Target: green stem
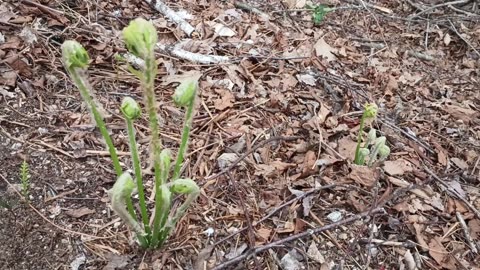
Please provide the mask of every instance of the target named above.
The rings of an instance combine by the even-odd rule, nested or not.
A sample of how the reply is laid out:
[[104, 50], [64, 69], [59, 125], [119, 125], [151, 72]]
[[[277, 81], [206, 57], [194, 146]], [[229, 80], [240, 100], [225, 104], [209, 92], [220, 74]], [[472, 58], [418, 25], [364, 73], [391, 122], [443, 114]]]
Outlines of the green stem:
[[354, 163], [358, 165], [363, 165], [361, 164], [360, 163], [360, 151], [363, 132], [365, 119], [365, 112], [364, 112], [360, 121], [360, 126], [358, 135], [357, 144], [356, 148], [355, 155]]
[[[122, 176], [123, 171], [121, 167], [117, 153], [107, 129], [102, 117], [94, 101], [90, 95], [89, 87], [87, 83], [82, 75], [80, 75], [81, 70], [77, 70], [76, 68], [71, 68], [69, 72], [75, 84], [78, 88], [82, 97], [86, 103], [93, 116], [97, 126], [107, 145], [108, 150], [110, 154], [115, 171], [118, 177]], [[130, 214], [135, 220], [136, 217], [131, 198], [127, 198], [126, 201], [127, 207]]]
[[154, 55], [152, 50], [148, 56], [145, 60], [145, 70], [142, 83], [145, 92], [147, 112], [148, 112], [151, 135], [152, 158], [154, 170], [155, 182], [156, 185], [161, 185], [160, 178], [160, 168], [159, 157], [161, 150], [161, 144], [159, 136], [159, 129], [157, 112], [155, 96], [154, 89], [154, 81], [156, 74], [156, 65]]
[[153, 234], [151, 243], [151, 247], [155, 248], [164, 242], [159, 243], [162, 229], [163, 230], [166, 218], [167, 218], [170, 211], [171, 203], [171, 194], [169, 190], [166, 186], [167, 185], [163, 185], [156, 188], [156, 198], [155, 213], [153, 225]]
[[172, 180], [173, 181], [179, 178], [180, 176], [180, 172], [183, 161], [183, 159], [187, 149], [187, 145], [193, 117], [194, 105], [194, 101], [191, 101], [187, 108], [182, 134], [181, 143], [175, 164]]
[[114, 167], [116, 173], [118, 178], [122, 174], [123, 170], [122, 169], [114, 146], [105, 124], [101, 115], [97, 108], [95, 103], [90, 94], [87, 84], [82, 76], [80, 75], [78, 69], [72, 68], [69, 73], [70, 73], [73, 80], [79, 89], [82, 97], [93, 115], [95, 121], [107, 145]]
[[129, 140], [130, 152], [131, 152], [137, 186], [140, 207], [142, 220], [144, 225], [145, 231], [149, 236], [151, 232], [150, 230], [147, 209], [146, 204], [143, 184], [142, 177], [142, 173], [141, 169], [140, 160], [136, 143], [135, 134], [135, 130], [133, 126], [133, 121], [127, 118], [126, 117], [127, 129]]

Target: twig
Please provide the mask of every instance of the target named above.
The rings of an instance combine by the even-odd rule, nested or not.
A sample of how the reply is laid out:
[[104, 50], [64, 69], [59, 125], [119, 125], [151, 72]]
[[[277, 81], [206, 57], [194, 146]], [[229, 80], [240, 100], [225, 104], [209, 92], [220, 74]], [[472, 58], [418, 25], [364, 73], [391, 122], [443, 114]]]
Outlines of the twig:
[[235, 7], [244, 10], [249, 11], [256, 14], [261, 16], [268, 20], [270, 16], [261, 10], [248, 4], [243, 2], [235, 1], [235, 4], [234, 2]]
[[248, 151], [241, 156], [236, 160], [229, 165], [229, 166], [218, 173], [205, 178], [205, 180], [210, 180], [218, 177], [224, 174], [229, 171], [233, 168], [240, 162], [253, 152], [271, 142], [279, 140], [282, 141], [290, 141], [300, 139], [304, 137], [298, 136], [294, 136], [286, 137], [280, 136], [276, 136], [268, 139], [258, 144], [253, 147]]
[[469, 245], [472, 252], [476, 254], [478, 251], [476, 246], [474, 242], [472, 237], [469, 232], [469, 228], [467, 226], [463, 217], [460, 212], [457, 211], [456, 214], [457, 219], [459, 222], [462, 228], [465, 235], [465, 237]]
[[[295, 197], [279, 206], [274, 209], [268, 214], [252, 224], [254, 227], [268, 219], [276, 213], [285, 207], [312, 194], [322, 190], [324, 189], [328, 189], [338, 186], [335, 184], [329, 184], [331, 185], [327, 185], [316, 188], [306, 192], [299, 196]], [[248, 229], [247, 227], [243, 227], [243, 228], [228, 236], [214, 243], [213, 246], [216, 246], [222, 243], [243, 232]]]
[[416, 246], [416, 244], [408, 240], [405, 242], [390, 241], [386, 240], [378, 239], [361, 238], [359, 241], [359, 242], [364, 243], [372, 243], [377, 245], [388, 246], [399, 247], [412, 248]]
[[283, 239], [272, 242], [268, 244], [259, 246], [242, 255], [240, 255], [230, 260], [220, 264], [213, 268], [212, 270], [217, 270], [224, 269], [228, 266], [242, 261], [252, 255], [255, 255], [263, 251], [276, 247], [281, 246], [289, 242], [293, 241], [313, 235], [324, 231], [333, 229], [337, 227], [345, 225], [370, 215], [382, 212], [384, 212], [384, 208], [375, 208], [375, 209], [358, 214], [337, 222], [333, 223], [317, 228], [308, 230], [304, 232], [292, 235]]
[[414, 57], [427, 61], [433, 61], [434, 59], [433, 57], [427, 54], [418, 52], [417, 51], [409, 50], [408, 49], [407, 54], [410, 56]]
[[435, 154], [436, 152], [428, 145], [417, 137], [411, 134], [396, 126], [389, 123], [388, 119], [383, 119], [379, 117], [377, 120], [378, 121], [383, 124], [389, 127], [394, 130], [398, 131], [404, 135], [408, 138], [411, 139], [417, 143], [421, 146], [431, 154]]
[[461, 4], [470, 2], [470, 0], [456, 0], [458, 1], [454, 1], [443, 3], [436, 5], [430, 7], [425, 9], [420, 12], [415, 14], [408, 19], [413, 19], [425, 13], [437, 8], [445, 6], [453, 5], [457, 4]]
[[165, 4], [160, 0], [145, 0], [145, 1], [166, 17], [178, 25], [182, 31], [186, 33], [189, 36], [191, 36], [193, 32], [194, 34], [195, 28], [189, 24], [186, 20], [181, 17], [173, 10]]
[[195, 53], [190, 52], [183, 49], [180, 47], [189, 40], [185, 40], [173, 46], [168, 46], [161, 44], [157, 43], [156, 47], [160, 50], [177, 57], [188, 60], [192, 62], [196, 62], [206, 64], [220, 63], [224, 63], [232, 61], [232, 58], [227, 56], [210, 55], [206, 55]]
[[467, 40], [459, 33], [455, 26], [449, 18], [448, 20], [449, 24], [452, 26], [453, 30], [460, 38], [463, 41], [471, 48], [472, 48], [474, 52], [475, 51], [478, 56], [480, 56], [480, 52]]
[[[33, 211], [37, 213], [40, 217], [53, 226], [62, 231], [64, 231], [69, 233], [78, 235], [90, 238], [91, 239], [109, 239], [113, 237], [100, 237], [83, 233], [71, 230], [60, 226], [51, 221], [46, 217], [30, 203], [29, 202], [25, 202]], [[13, 186], [6, 178], [6, 177], [1, 174], [0, 173], [0, 178], [1, 178], [10, 186], [11, 186], [14, 191], [18, 196], [23, 197], [23, 195], [15, 188]]]
[[448, 7], [453, 10], [460, 13], [465, 14], [466, 16], [470, 16], [474, 17], [479, 15], [478, 14], [472, 13], [469, 12], [455, 7], [451, 5], [448, 6]]
[[424, 170], [428, 173], [437, 181], [443, 185], [447, 191], [466, 204], [474, 213], [477, 218], [480, 218], [480, 212], [469, 202], [464, 198], [454, 189], [447, 183], [441, 179], [431, 170], [426, 166], [424, 166]]
[[[195, 63], [206, 64], [215, 64], [231, 62], [235, 59], [227, 56], [210, 55], [206, 55], [190, 52], [179, 47], [186, 41], [183, 41], [175, 45], [166, 45], [158, 43], [156, 45], [156, 49], [157, 49], [172, 56], [187, 60]], [[136, 67], [143, 68], [145, 65], [144, 60], [133, 55], [128, 53], [122, 55], [127, 62]]]
[[[227, 174], [230, 180], [230, 182], [233, 186], [238, 197], [246, 220], [248, 232], [248, 235], [249, 247], [252, 248], [255, 246], [255, 235], [254, 231], [250, 217], [250, 214], [247, 208], [244, 200], [242, 195], [240, 193], [238, 186], [237, 181], [232, 177], [230, 172], [227, 173]], [[256, 256], [255, 259], [256, 268], [259, 269], [259, 265]]]

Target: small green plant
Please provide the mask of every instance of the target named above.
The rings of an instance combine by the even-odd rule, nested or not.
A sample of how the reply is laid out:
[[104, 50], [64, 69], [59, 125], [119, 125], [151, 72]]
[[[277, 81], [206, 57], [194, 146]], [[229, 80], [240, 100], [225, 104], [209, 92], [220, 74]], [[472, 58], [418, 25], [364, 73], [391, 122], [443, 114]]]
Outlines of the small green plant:
[[[139, 69], [128, 66], [129, 70], [140, 80], [144, 95], [151, 133], [151, 163], [153, 164], [154, 178], [155, 206], [153, 212], [153, 221], [149, 218], [147, 208], [143, 183], [143, 175], [135, 136], [134, 121], [141, 116], [141, 109], [134, 99], [127, 97], [123, 99], [120, 109], [125, 118], [134, 172], [135, 182], [129, 173], [123, 171], [118, 159], [117, 153], [104, 122], [102, 114], [87, 82], [86, 72], [88, 65], [89, 57], [85, 49], [77, 41], [66, 41], [62, 46], [62, 57], [64, 65], [90, 111], [107, 145], [117, 177], [117, 181], [109, 192], [112, 208], [131, 230], [134, 231], [140, 245], [145, 248], [156, 248], [162, 246], [178, 221], [198, 196], [200, 192], [198, 185], [191, 179], [180, 179], [181, 170], [189, 139], [198, 85], [198, 79], [186, 79], [176, 88], [173, 98], [175, 104], [186, 109], [186, 113], [179, 150], [173, 167], [173, 171], [170, 177], [172, 155], [169, 149], [161, 149], [157, 111], [154, 89], [154, 80], [157, 74], [157, 67], [154, 54], [154, 48], [157, 41], [157, 33], [152, 23], [140, 18], [132, 21], [122, 32], [124, 41], [129, 52], [144, 61], [145, 65]], [[185, 195], [185, 202], [175, 211], [171, 211], [172, 199], [174, 194]], [[132, 194], [136, 189], [138, 193], [141, 222], [139, 223], [132, 200]]]
[[[390, 148], [386, 144], [386, 139], [384, 136], [377, 138], [375, 129], [371, 128], [367, 136], [367, 140], [362, 148], [363, 134], [363, 130], [365, 126], [366, 121], [372, 120], [376, 118], [378, 112], [378, 108], [376, 104], [372, 103], [369, 103], [364, 106], [364, 110], [362, 116], [360, 120], [360, 126], [357, 141], [354, 163], [358, 165], [365, 165], [367, 156], [368, 157], [368, 161], [367, 165], [371, 167], [376, 160], [382, 161], [386, 159], [390, 153]], [[371, 149], [368, 148], [372, 145]]]
[[328, 6], [321, 4], [317, 5], [313, 5], [307, 6], [310, 10], [311, 8], [312, 15], [312, 19], [315, 25], [317, 25], [321, 23], [323, 21], [326, 14], [334, 10], [334, 8], [329, 8]]
[[22, 191], [21, 192], [23, 196], [27, 202], [29, 201], [30, 187], [30, 181], [29, 168], [28, 164], [25, 159], [21, 164], [20, 169], [20, 178], [22, 187]]
[[[360, 157], [358, 163], [354, 163], [358, 165], [363, 165], [367, 164], [370, 168], [376, 161], [383, 161], [387, 158], [390, 153], [390, 148], [386, 144], [386, 137], [382, 136], [377, 138], [375, 129], [371, 128], [368, 134], [367, 139], [364, 146], [359, 149], [359, 155]], [[366, 158], [368, 157], [368, 163]]]

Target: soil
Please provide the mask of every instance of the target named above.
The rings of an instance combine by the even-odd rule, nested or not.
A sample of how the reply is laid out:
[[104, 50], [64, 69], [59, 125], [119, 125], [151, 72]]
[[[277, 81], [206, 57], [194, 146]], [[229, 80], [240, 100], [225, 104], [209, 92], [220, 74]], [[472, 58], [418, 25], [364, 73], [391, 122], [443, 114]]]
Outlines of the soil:
[[[246, 1], [247, 9], [229, 1], [163, 1], [174, 10], [184, 10], [194, 17], [188, 21], [198, 30], [198, 36], [190, 38], [145, 1], [43, 1], [0, 2], [0, 61], [0, 269], [213, 269], [323, 269], [478, 269], [480, 238], [480, 11], [477, 1], [468, 1], [449, 7], [430, 1], [325, 1], [331, 7], [343, 7], [326, 14], [322, 22], [315, 26], [303, 1]], [[143, 250], [135, 243], [133, 234], [110, 208], [107, 192], [115, 181], [115, 173], [102, 139], [77, 91], [62, 66], [60, 44], [67, 39], [75, 39], [86, 47], [92, 60], [88, 73], [99, 103], [107, 113], [106, 121], [124, 169], [132, 169], [125, 126], [118, 108], [123, 97], [131, 96], [143, 105], [141, 89], [137, 80], [115, 56], [126, 52], [121, 39], [121, 29], [138, 16], [154, 20], [161, 44], [172, 44], [189, 39], [184, 48], [194, 53], [233, 57], [229, 63], [204, 64], [194, 63], [166, 51], [158, 53], [159, 73], [156, 83], [163, 147], [178, 150], [184, 111], [172, 103], [175, 75], [193, 71], [202, 73], [199, 96], [183, 175], [196, 180], [202, 189], [201, 195], [178, 225], [165, 246], [157, 250]], [[386, 138], [391, 151], [387, 160], [370, 167], [353, 165], [353, 160], [362, 107], [368, 101], [379, 105], [378, 117], [369, 126]], [[352, 217], [364, 212], [366, 216], [299, 239], [288, 240], [226, 267], [220, 265], [255, 248]], [[144, 169], [149, 166], [148, 120], [145, 114], [135, 125]], [[23, 160], [29, 165], [29, 197], [22, 197], [20, 169]], [[152, 175], [145, 175], [147, 197], [152, 196]], [[215, 32], [215, 22], [235, 32]], [[254, 6], [270, 16], [268, 21], [250, 8]], [[316, 191], [311, 190], [327, 184], [331, 187]], [[217, 176], [226, 165], [228, 172]], [[155, 203], [151, 199], [148, 203], [150, 211]], [[228, 167], [237, 158], [240, 163]]]

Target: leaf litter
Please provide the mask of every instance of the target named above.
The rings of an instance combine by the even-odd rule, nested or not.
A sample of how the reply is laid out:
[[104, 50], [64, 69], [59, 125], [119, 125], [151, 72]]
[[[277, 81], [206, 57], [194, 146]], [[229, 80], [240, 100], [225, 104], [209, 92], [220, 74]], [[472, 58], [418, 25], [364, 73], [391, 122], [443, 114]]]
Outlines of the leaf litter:
[[[158, 265], [174, 268], [197, 264], [197, 268], [213, 268], [247, 253], [253, 248], [344, 219], [382, 204], [387, 214], [373, 215], [290, 244], [289, 250], [273, 247], [267, 252], [238, 261], [244, 267], [301, 269], [310, 264], [321, 270], [342, 263], [377, 269], [397, 269], [399, 260], [408, 269], [445, 269], [474, 268], [479, 258], [470, 248], [479, 242], [480, 218], [474, 210], [480, 208], [480, 129], [478, 26], [464, 14], [478, 11], [466, 0], [465, 5], [439, 6], [426, 0], [421, 3], [381, 1], [325, 1], [326, 6], [339, 8], [326, 15], [320, 25], [313, 24], [308, 1], [246, 1], [242, 3], [196, 1], [196, 5], [183, 1], [163, 1], [183, 20], [194, 27], [180, 26], [142, 1], [105, 1], [93, 12], [89, 1], [78, 3], [48, 1], [0, 4], [0, 84], [0, 116], [2, 138], [0, 160], [5, 161], [4, 177], [15, 180], [18, 155], [31, 157], [33, 205], [52, 222], [73, 230], [108, 239], [83, 241], [90, 260], [80, 262], [93, 269], [105, 269], [141, 266], [145, 269]], [[112, 182], [103, 145], [93, 130], [85, 109], [61, 68], [57, 51], [62, 39], [74, 38], [87, 45], [94, 61], [91, 74], [101, 102], [112, 115], [108, 123], [117, 146], [128, 152], [121, 119], [115, 115], [120, 96], [138, 96], [138, 84], [114, 56], [124, 51], [116, 33], [129, 21], [124, 18], [138, 16], [154, 19], [163, 48], [157, 55], [163, 85], [158, 88], [163, 142], [173, 148], [178, 147], [180, 119], [170, 117], [169, 95], [180, 76], [201, 76], [201, 99], [193, 125], [188, 167], [183, 174], [197, 180], [202, 187], [202, 196], [181, 222], [162, 255], [143, 253], [130, 243], [131, 236], [109, 211], [105, 194]], [[372, 100], [380, 106], [379, 118], [371, 124], [384, 136], [393, 152], [387, 160], [371, 168], [353, 165], [361, 105]], [[62, 267], [79, 257], [65, 234], [25, 207], [24, 222], [39, 232], [45, 232], [51, 246], [60, 245], [65, 252], [56, 254], [48, 266]], [[42, 266], [42, 239], [33, 237], [26, 247], [31, 257], [17, 257], [12, 244], [0, 236], [1, 248], [9, 265]], [[138, 125], [139, 146], [142, 156], [148, 156], [146, 120]], [[234, 164], [229, 173], [239, 184], [240, 195], [233, 190], [226, 175], [207, 178]], [[259, 148], [254, 147], [274, 136], [300, 136], [293, 140], [275, 140]], [[338, 186], [303, 197], [306, 192], [328, 183]], [[181, 56], [188, 51], [207, 64], [198, 65]], [[5, 226], [9, 235], [22, 235], [14, 226]], [[458, 214], [465, 220], [467, 230], [459, 225]], [[25, 82], [33, 88], [31, 96], [26, 94]], [[6, 212], [6, 223], [13, 224], [13, 217]], [[127, 154], [121, 158], [127, 166], [131, 162]], [[253, 149], [251, 153], [237, 164], [238, 158]], [[213, 228], [216, 234], [207, 236], [204, 231]], [[246, 215], [257, 225], [249, 228]], [[49, 192], [50, 201], [42, 200], [44, 192]], [[66, 27], [72, 19], [78, 22], [74, 27]], [[259, 224], [255, 223], [270, 213], [274, 213]], [[409, 22], [399, 19], [416, 16]], [[51, 131], [40, 134], [39, 128]], [[373, 257], [368, 250], [379, 252]]]

